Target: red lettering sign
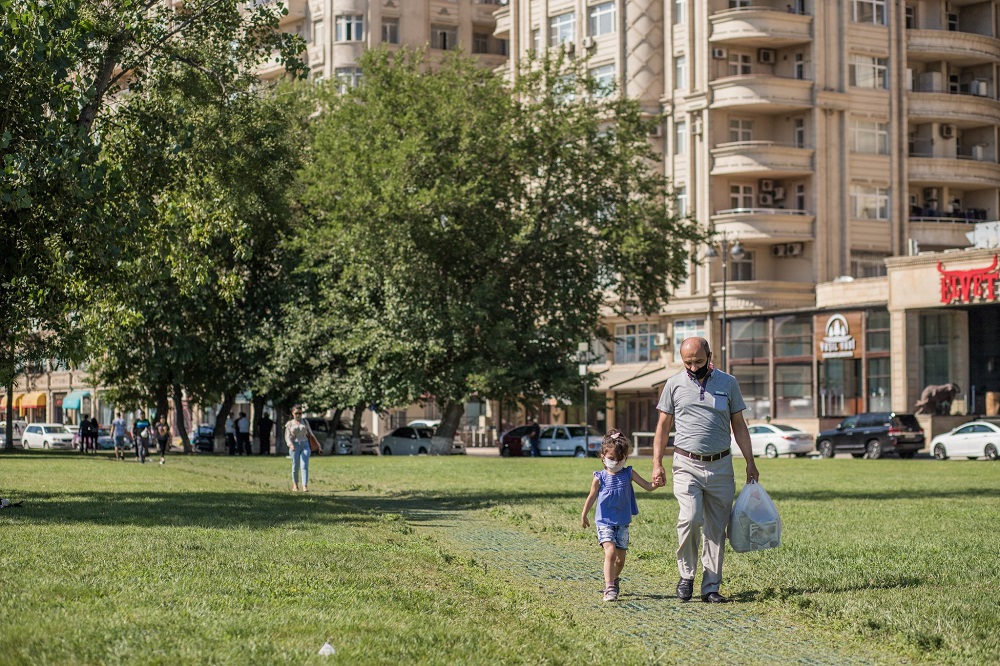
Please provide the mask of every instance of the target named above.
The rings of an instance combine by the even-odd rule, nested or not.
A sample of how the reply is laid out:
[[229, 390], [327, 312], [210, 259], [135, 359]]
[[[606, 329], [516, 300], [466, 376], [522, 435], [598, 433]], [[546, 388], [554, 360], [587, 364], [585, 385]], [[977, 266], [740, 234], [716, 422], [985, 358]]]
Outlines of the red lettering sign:
[[971, 303], [975, 300], [995, 301], [997, 294], [997, 281], [1000, 277], [998, 270], [998, 258], [995, 254], [992, 264], [984, 269], [974, 269], [963, 271], [948, 271], [944, 269], [942, 263], [938, 262], [938, 270], [941, 275], [941, 303], [948, 304], [956, 302], [963, 303]]

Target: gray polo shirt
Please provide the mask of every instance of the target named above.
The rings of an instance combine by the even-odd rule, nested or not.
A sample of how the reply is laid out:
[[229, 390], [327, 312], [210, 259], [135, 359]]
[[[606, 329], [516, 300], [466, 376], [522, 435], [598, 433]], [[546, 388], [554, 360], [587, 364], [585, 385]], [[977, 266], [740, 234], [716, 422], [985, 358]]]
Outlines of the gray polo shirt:
[[702, 384], [683, 371], [669, 378], [665, 385], [657, 407], [659, 411], [673, 415], [676, 433], [674, 445], [689, 452], [704, 455], [715, 454], [731, 448], [731, 414], [743, 411], [746, 407], [737, 380], [731, 375], [714, 368], [702, 390]]

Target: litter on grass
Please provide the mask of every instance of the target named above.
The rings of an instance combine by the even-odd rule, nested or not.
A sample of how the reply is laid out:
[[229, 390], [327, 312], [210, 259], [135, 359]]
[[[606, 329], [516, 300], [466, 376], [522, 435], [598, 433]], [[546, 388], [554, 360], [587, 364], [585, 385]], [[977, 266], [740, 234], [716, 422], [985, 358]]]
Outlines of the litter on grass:
[[326, 656], [332, 655], [336, 653], [336, 651], [333, 647], [329, 642], [325, 642], [323, 646], [319, 649], [319, 655]]

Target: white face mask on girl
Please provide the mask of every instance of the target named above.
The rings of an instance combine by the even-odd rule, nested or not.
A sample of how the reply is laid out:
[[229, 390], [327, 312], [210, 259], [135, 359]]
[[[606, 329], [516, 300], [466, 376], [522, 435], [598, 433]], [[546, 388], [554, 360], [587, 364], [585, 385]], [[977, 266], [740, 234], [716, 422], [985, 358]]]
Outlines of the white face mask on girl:
[[603, 458], [603, 463], [609, 473], [614, 474], [621, 470], [623, 468], [626, 461], [625, 460], [619, 461], [609, 458]]

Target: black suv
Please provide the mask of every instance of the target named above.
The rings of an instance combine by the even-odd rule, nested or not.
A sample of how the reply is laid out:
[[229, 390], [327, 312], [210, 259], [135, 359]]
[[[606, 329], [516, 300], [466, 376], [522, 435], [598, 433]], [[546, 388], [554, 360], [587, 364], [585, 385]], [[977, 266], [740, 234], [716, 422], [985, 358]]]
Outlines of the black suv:
[[866, 457], [870, 459], [878, 459], [889, 453], [896, 453], [902, 458], [912, 458], [924, 445], [924, 434], [915, 416], [911, 414], [900, 414], [889, 412], [874, 412], [845, 417], [835, 429], [821, 432], [817, 435], [817, 449], [822, 456], [828, 458], [833, 457], [836, 452], [849, 452], [856, 458]]

